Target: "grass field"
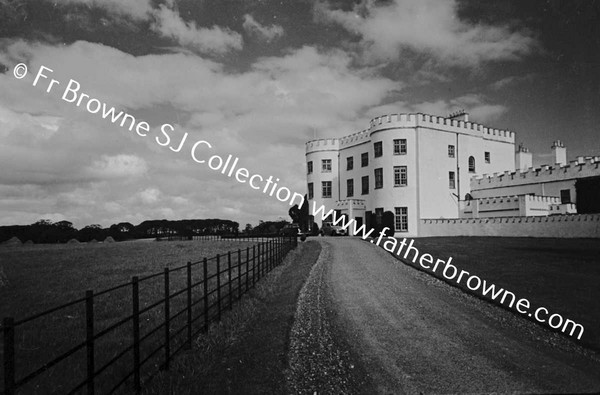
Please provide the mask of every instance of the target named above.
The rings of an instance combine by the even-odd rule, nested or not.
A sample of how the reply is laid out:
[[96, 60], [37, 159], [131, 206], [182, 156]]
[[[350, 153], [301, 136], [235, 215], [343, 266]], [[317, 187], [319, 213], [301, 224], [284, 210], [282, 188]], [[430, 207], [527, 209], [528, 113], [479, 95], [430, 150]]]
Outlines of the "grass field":
[[[460, 270], [465, 270], [488, 282], [492, 282], [512, 292], [519, 298], [526, 298], [531, 302], [532, 308], [543, 307], [547, 308], [551, 314], [556, 313], [583, 325], [585, 329], [582, 339], [573, 341], [600, 351], [600, 243], [594, 239], [509, 238], [479, 237], [435, 237], [415, 239], [415, 245], [421, 254], [428, 253], [439, 259], [453, 258], [452, 263]], [[458, 286], [467, 291], [467, 287], [461, 282]], [[456, 285], [453, 280], [449, 284]]]
[[[161, 272], [166, 268], [182, 267], [188, 261], [197, 262], [228, 251], [243, 250], [241, 261], [245, 261], [245, 249], [258, 243], [229, 240], [218, 241], [192, 241], [158, 242], [146, 241], [103, 244], [73, 244], [0, 247], [0, 271], [2, 278], [0, 289], [0, 316], [14, 316], [17, 320], [84, 296], [85, 290], [92, 289], [96, 292], [129, 282], [134, 275], [142, 277]], [[85, 340], [85, 305], [80, 303], [18, 327], [14, 337], [17, 359], [17, 378], [24, 376], [39, 366]], [[81, 349], [61, 366], [50, 369], [25, 388], [25, 393], [46, 393], [63, 392], [85, 377], [85, 349]], [[132, 313], [131, 285], [95, 298], [95, 334]], [[96, 369], [117, 355], [116, 351], [131, 344], [131, 322], [98, 340], [96, 346]], [[140, 284], [140, 309], [164, 297], [164, 277], [161, 275]], [[164, 309], [162, 305], [142, 315], [140, 324], [142, 335], [161, 322]], [[171, 294], [185, 287], [186, 282], [185, 269], [170, 274]], [[184, 305], [185, 293], [171, 300], [173, 315]], [[149, 349], [161, 343], [161, 330], [148, 339]], [[113, 369], [131, 369], [131, 357], [127, 356]], [[195, 283], [202, 278], [202, 265], [193, 267], [192, 278]], [[216, 264], [213, 259], [209, 265], [209, 274], [214, 273]], [[186, 314], [180, 316], [173, 326], [181, 326]], [[201, 287], [195, 290], [194, 301], [201, 296]], [[102, 374], [110, 376], [114, 373], [112, 366]], [[0, 368], [0, 389], [3, 384], [3, 373]], [[61, 374], [66, 368], [70, 373], [67, 378]], [[231, 263], [237, 263], [237, 254], [233, 254]], [[225, 267], [227, 259], [223, 256], [221, 270]]]

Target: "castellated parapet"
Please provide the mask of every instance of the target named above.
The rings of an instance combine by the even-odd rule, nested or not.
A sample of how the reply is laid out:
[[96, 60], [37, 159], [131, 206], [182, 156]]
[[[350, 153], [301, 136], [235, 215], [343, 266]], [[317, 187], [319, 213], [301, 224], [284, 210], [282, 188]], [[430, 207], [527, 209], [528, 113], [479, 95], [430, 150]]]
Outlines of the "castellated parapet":
[[573, 161], [564, 166], [551, 166], [547, 165], [539, 167], [532, 167], [525, 170], [509, 171], [502, 173], [495, 173], [492, 175], [485, 174], [481, 177], [473, 177], [470, 181], [471, 190], [487, 189], [491, 188], [512, 186], [555, 181], [569, 180], [587, 177], [600, 176], [600, 157], [590, 157]]
[[374, 118], [370, 121], [370, 126], [368, 129], [339, 138], [318, 139], [310, 141], [306, 143], [306, 154], [320, 151], [337, 150], [341, 148], [346, 148], [364, 143], [370, 141], [371, 134], [378, 131], [394, 128], [415, 128], [420, 127], [481, 137], [485, 139], [510, 143], [515, 143], [515, 135], [512, 131], [489, 128], [479, 124], [467, 121], [447, 118], [439, 116], [417, 113], [402, 113], [385, 115]]
[[341, 139], [335, 138], [329, 138], [323, 139], [312, 140], [306, 143], [306, 153], [309, 154], [314, 152], [327, 151], [335, 151], [339, 150], [340, 146], [339, 141]]
[[490, 128], [472, 122], [419, 113], [413, 114], [394, 114], [386, 115], [374, 118], [370, 121], [369, 133], [392, 128], [410, 128], [421, 127], [471, 135], [490, 140], [506, 142], [515, 144], [515, 135], [513, 131]]

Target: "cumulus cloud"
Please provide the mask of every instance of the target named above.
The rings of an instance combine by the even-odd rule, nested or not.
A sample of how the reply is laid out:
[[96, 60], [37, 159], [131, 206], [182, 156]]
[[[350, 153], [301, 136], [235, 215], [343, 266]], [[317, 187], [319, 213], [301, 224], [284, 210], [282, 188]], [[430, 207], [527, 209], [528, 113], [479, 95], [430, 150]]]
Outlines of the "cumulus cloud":
[[151, 4], [151, 0], [54, 0], [54, 3], [71, 5], [74, 4], [81, 4], [104, 9], [112, 13], [128, 16], [136, 20], [147, 20], [151, 15], [153, 11], [153, 8]]
[[160, 5], [158, 9], [154, 11], [154, 22], [150, 28], [164, 37], [169, 37], [175, 40], [182, 46], [191, 47], [203, 52], [209, 52], [218, 54], [222, 54], [232, 50], [237, 50], [241, 49], [243, 45], [242, 38], [240, 34], [229, 29], [216, 26], [209, 28], [199, 28], [194, 21], [185, 22], [177, 12], [164, 5]]
[[247, 33], [253, 35], [268, 42], [270, 42], [284, 35], [284, 30], [282, 26], [278, 25], [273, 25], [269, 26], [263, 25], [256, 21], [251, 14], [244, 15], [244, 20], [243, 27]]
[[[120, 26], [133, 30], [134, 28], [124, 17], [129, 18], [135, 22], [149, 22], [151, 30], [163, 37], [174, 40], [180, 46], [193, 49], [204, 53], [221, 54], [234, 50], [242, 49], [243, 42], [240, 34], [229, 29], [218, 26], [206, 27], [198, 27], [194, 21], [184, 21], [171, 0], [154, 8], [152, 0], [57, 0], [58, 3], [65, 5], [82, 4], [91, 7], [100, 8], [110, 13]], [[92, 16], [78, 11], [67, 11], [64, 19], [80, 24], [82, 28], [91, 28]], [[108, 20], [100, 20], [105, 26], [113, 23]]]
[[[29, 65], [30, 75], [19, 81], [10, 73], [0, 74], [0, 106], [10, 121], [12, 131], [0, 147], [0, 185], [15, 185], [13, 202], [9, 204], [0, 196], [0, 218], [16, 218], [8, 212], [61, 213], [77, 226], [100, 222], [105, 226], [124, 220], [137, 223], [149, 218], [165, 218], [165, 207], [173, 211], [169, 218], [231, 217], [231, 208], [243, 214], [233, 219], [243, 223], [285, 215], [289, 207], [192, 160], [190, 153], [191, 145], [201, 139], [209, 141], [214, 148], [203, 147], [197, 154], [206, 159], [213, 154], [238, 156], [240, 165], [254, 173], [280, 178], [280, 184], [301, 193], [305, 192], [304, 142], [312, 137], [341, 136], [364, 128], [365, 120], [359, 117], [365, 109], [383, 100], [402, 85], [369, 70], [353, 68], [351, 56], [340, 50], [324, 50], [308, 46], [290, 50], [282, 56], [259, 58], [244, 72], [225, 71], [222, 65], [194, 54], [171, 54], [134, 56], [103, 45], [81, 41], [68, 45], [51, 45], [12, 40], [1, 45], [0, 60], [9, 66], [24, 61]], [[152, 128], [145, 138], [59, 98], [70, 78], [79, 81], [83, 92], [149, 123]], [[180, 153], [155, 143], [162, 123], [170, 123], [177, 129], [171, 133], [173, 144], [178, 144], [185, 134], [190, 134]], [[51, 75], [61, 82], [50, 94], [45, 92], [48, 81], [32, 86], [36, 71], [42, 64], [55, 70]], [[157, 203], [139, 203], [152, 200], [152, 194], [138, 195], [149, 188], [160, 191]], [[37, 133], [49, 133], [46, 139], [32, 139]]]
[[146, 173], [148, 168], [145, 160], [134, 155], [121, 154], [121, 155], [112, 156], [104, 155], [98, 160], [94, 161], [91, 166], [87, 169], [87, 173], [92, 177], [97, 177], [102, 179], [120, 177], [134, 177], [142, 175]]
[[456, 0], [443, 1], [433, 0], [393, 0], [383, 3], [372, 0], [364, 0], [349, 11], [331, 8], [327, 2], [323, 1], [316, 3], [315, 10], [316, 19], [327, 23], [334, 22], [359, 37], [364, 60], [375, 62], [382, 60], [397, 60], [410, 51], [430, 56], [445, 65], [474, 67], [488, 61], [515, 60], [530, 53], [536, 45], [535, 39], [526, 31], [516, 31], [507, 26], [496, 26], [481, 24], [471, 24], [461, 20], [457, 12], [458, 4]]

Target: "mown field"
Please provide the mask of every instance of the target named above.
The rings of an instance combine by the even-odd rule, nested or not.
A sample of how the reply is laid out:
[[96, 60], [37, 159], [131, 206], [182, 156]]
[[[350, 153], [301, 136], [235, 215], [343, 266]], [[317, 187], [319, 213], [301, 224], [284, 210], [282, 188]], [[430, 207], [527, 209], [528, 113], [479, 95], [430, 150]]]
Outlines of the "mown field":
[[[546, 307], [551, 314], [556, 313], [583, 325], [585, 329], [582, 339], [574, 341], [600, 351], [600, 243], [594, 239], [513, 238], [477, 237], [434, 237], [415, 239], [415, 245], [421, 254], [428, 253], [446, 261], [449, 257], [453, 258], [452, 263], [460, 270], [465, 270], [472, 274], [512, 292], [519, 298], [527, 298], [532, 304], [531, 312], [538, 307]], [[464, 284], [458, 286], [469, 292]], [[453, 285], [457, 284], [453, 281], [449, 281]]]
[[[142, 241], [117, 243], [0, 246], [0, 318], [11, 316], [17, 320], [83, 297], [88, 289], [96, 293], [112, 287], [130, 282], [132, 276], [143, 277], [185, 265], [188, 261], [199, 262], [205, 257], [209, 258], [232, 251], [242, 250], [241, 259], [245, 261], [247, 247], [251, 247], [259, 242], [225, 240], [221, 241]], [[15, 351], [17, 358], [17, 379], [85, 340], [85, 303], [79, 303], [36, 320], [19, 326], [15, 332]], [[27, 386], [24, 393], [45, 393], [64, 392], [85, 377], [86, 361], [85, 347], [63, 363], [49, 369], [40, 377]], [[129, 285], [94, 299], [95, 334], [132, 313], [132, 287]], [[132, 338], [131, 322], [96, 341], [96, 370], [116, 355], [119, 351], [131, 344]], [[140, 283], [140, 309], [149, 306], [164, 297], [164, 275]], [[143, 336], [163, 321], [163, 304], [141, 315], [140, 327]], [[186, 287], [186, 269], [170, 273], [170, 295]], [[131, 369], [131, 355], [124, 355], [121, 361], [103, 372], [109, 378], [118, 370]], [[185, 303], [185, 293], [171, 300], [172, 315], [181, 310]], [[162, 330], [147, 339], [148, 349], [156, 348], [161, 342]], [[202, 264], [193, 266], [192, 281], [197, 282], [203, 278]], [[185, 325], [185, 313], [171, 324], [177, 328]], [[164, 359], [160, 352], [148, 363], [155, 365]], [[194, 302], [202, 296], [202, 287], [194, 289]], [[215, 272], [216, 264], [214, 258], [209, 264], [209, 275]], [[221, 270], [227, 266], [227, 257], [223, 254]], [[237, 264], [237, 252], [232, 255], [232, 265]], [[3, 388], [3, 372], [0, 368], [0, 388]], [[193, 315], [199, 314], [200, 303]], [[68, 377], [63, 376], [65, 371], [69, 371]], [[4, 351], [0, 346], [0, 358]], [[101, 380], [108, 384], [111, 380]]]

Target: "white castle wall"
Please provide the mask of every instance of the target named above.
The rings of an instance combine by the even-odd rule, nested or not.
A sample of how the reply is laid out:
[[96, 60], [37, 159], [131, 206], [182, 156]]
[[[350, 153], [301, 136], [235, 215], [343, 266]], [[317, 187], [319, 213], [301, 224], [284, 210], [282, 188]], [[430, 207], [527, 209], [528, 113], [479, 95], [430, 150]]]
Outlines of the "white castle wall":
[[581, 215], [556, 215], [540, 217], [516, 217], [494, 218], [462, 219], [422, 219], [419, 237], [470, 236], [531, 237], [583, 238], [600, 238], [600, 214], [585, 214]]

